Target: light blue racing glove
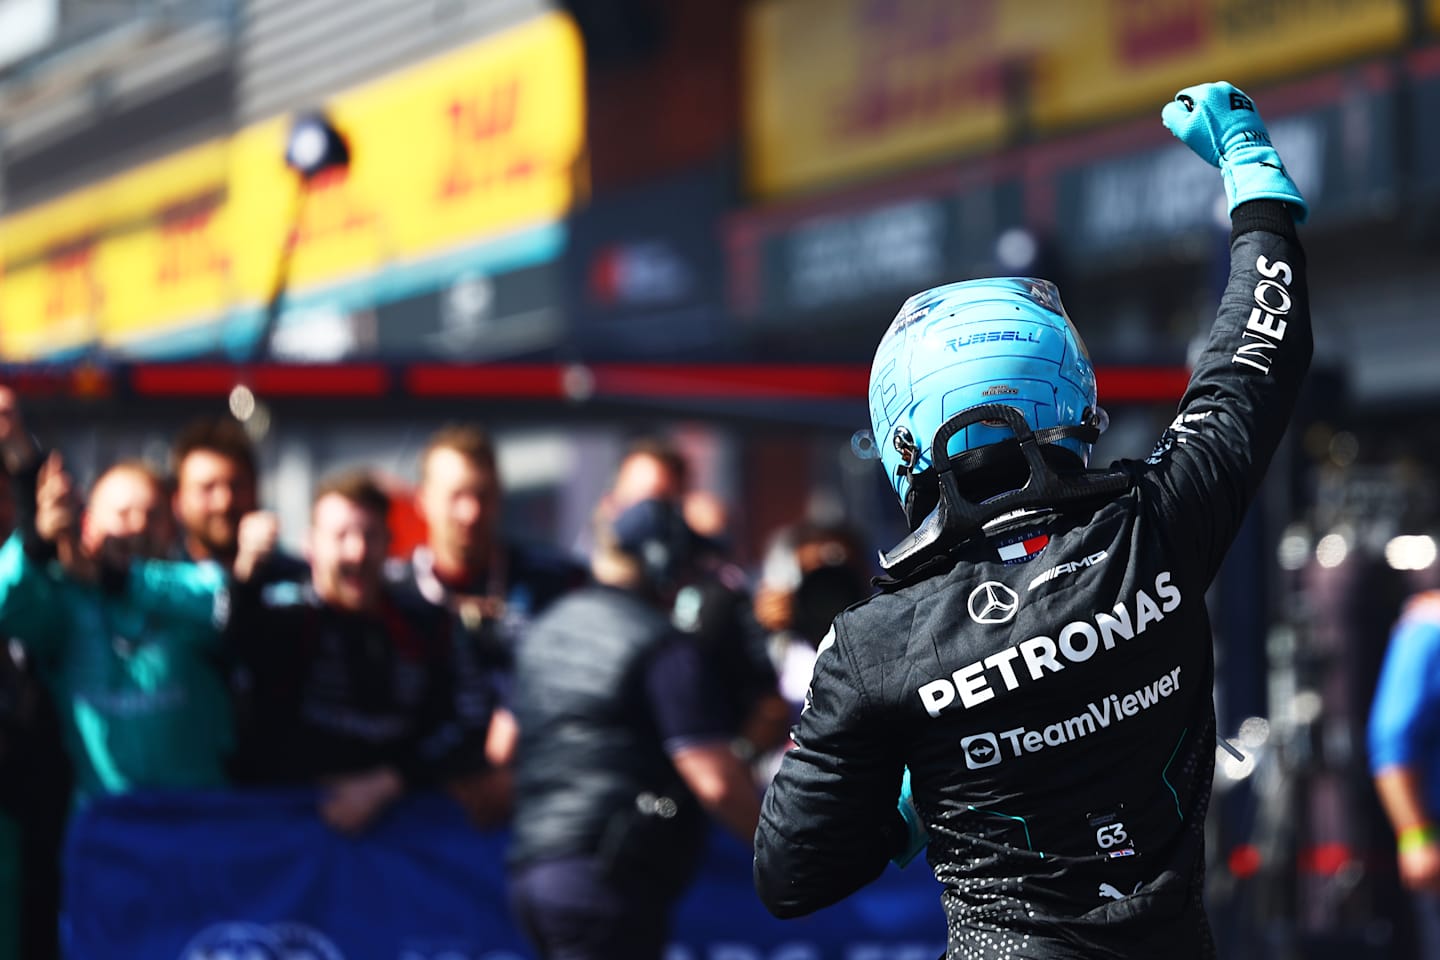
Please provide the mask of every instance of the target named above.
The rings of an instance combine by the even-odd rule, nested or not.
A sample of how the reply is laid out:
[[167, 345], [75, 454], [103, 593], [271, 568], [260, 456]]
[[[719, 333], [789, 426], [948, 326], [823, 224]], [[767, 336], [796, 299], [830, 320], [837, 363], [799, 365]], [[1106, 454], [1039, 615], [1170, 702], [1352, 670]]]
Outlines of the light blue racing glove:
[[1295, 222], [1302, 223], [1308, 218], [1308, 206], [1284, 167], [1255, 104], [1248, 96], [1228, 82], [1214, 82], [1185, 87], [1162, 109], [1162, 121], [1169, 130], [1203, 159], [1220, 168], [1231, 212], [1241, 203], [1257, 199], [1276, 199], [1293, 205]]
[[897, 808], [905, 823], [907, 830], [907, 844], [904, 850], [892, 858], [892, 862], [903, 869], [927, 846], [929, 838], [914, 804], [911, 787], [911, 776], [908, 767], [904, 770]]

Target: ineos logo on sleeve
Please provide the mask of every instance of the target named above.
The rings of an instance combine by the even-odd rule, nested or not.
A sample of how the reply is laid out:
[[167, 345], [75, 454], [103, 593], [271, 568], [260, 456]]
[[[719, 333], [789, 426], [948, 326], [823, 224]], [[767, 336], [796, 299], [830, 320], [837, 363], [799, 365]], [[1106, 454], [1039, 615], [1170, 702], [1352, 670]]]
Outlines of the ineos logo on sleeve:
[[968, 599], [968, 612], [973, 621], [979, 624], [1001, 624], [1009, 622], [1016, 615], [1019, 605], [1018, 595], [1005, 584], [994, 581], [986, 581], [972, 591]]
[[995, 765], [1001, 761], [1001, 755], [998, 741], [994, 733], [985, 733], [961, 739], [961, 748], [965, 755], [967, 767], [971, 769], [979, 769]]

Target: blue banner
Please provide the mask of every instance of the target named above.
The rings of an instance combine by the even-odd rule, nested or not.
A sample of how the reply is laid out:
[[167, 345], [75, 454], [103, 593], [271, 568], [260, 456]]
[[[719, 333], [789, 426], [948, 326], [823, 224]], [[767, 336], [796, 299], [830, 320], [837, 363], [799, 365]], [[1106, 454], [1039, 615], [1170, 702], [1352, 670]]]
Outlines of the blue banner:
[[[508, 833], [476, 831], [448, 799], [438, 796], [411, 797], [362, 837], [348, 837], [329, 830], [317, 818], [313, 794], [234, 793], [145, 794], [103, 799], [82, 812], [71, 827], [66, 867], [69, 960], [522, 960], [534, 957], [508, 912], [503, 859]], [[716, 831], [705, 868], [677, 910], [668, 960], [933, 960], [942, 953], [944, 928], [938, 886], [922, 863], [895, 870], [855, 897], [810, 918], [781, 922], [769, 917], [752, 892], [749, 849]]]

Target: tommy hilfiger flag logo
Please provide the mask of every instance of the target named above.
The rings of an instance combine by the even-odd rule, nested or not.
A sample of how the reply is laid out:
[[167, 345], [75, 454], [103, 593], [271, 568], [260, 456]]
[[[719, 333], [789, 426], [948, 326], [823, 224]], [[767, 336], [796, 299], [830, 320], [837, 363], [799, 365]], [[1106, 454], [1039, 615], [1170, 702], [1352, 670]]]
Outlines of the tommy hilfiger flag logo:
[[1001, 545], [996, 545], [1000, 560], [1007, 564], [1024, 562], [1039, 554], [1049, 542], [1049, 536], [1042, 533]]

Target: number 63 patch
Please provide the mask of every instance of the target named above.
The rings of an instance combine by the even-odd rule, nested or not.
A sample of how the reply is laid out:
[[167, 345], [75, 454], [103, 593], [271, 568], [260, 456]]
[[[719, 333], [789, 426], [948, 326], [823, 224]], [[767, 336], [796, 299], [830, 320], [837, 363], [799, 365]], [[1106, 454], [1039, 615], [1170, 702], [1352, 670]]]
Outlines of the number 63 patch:
[[1097, 848], [1097, 854], [1114, 858], [1137, 855], [1134, 842], [1127, 830], [1124, 821], [1124, 810], [1123, 804], [1114, 809], [1098, 813], [1087, 814], [1087, 820]]

